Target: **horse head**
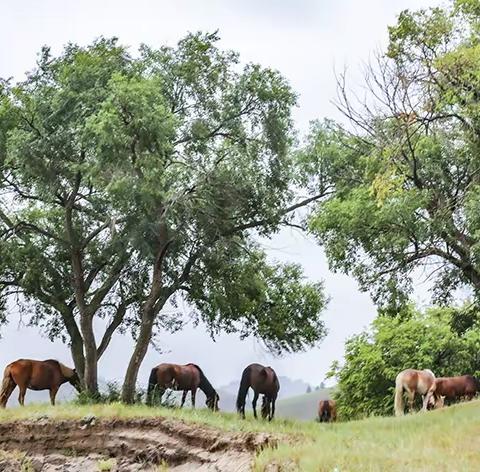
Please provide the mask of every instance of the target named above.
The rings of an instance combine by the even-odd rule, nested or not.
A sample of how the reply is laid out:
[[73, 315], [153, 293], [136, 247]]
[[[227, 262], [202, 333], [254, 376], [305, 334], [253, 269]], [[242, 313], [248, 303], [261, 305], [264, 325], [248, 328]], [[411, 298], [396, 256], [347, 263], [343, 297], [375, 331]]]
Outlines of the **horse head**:
[[72, 370], [72, 374], [68, 379], [69, 383], [80, 393], [82, 390], [82, 384], [79, 376], [75, 369]]

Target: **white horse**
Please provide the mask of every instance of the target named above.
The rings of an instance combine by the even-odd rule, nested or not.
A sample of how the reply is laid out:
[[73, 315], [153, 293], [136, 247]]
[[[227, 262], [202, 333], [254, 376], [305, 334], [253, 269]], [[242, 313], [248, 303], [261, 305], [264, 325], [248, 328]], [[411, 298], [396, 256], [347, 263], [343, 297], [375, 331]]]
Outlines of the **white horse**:
[[414, 400], [417, 393], [422, 395], [423, 403], [422, 411], [426, 411], [434, 392], [431, 387], [435, 385], [435, 376], [433, 372], [428, 369], [423, 370], [407, 369], [398, 374], [396, 378], [394, 408], [396, 417], [404, 414], [404, 400], [403, 396], [405, 391], [407, 394], [409, 402], [409, 411], [413, 411]]

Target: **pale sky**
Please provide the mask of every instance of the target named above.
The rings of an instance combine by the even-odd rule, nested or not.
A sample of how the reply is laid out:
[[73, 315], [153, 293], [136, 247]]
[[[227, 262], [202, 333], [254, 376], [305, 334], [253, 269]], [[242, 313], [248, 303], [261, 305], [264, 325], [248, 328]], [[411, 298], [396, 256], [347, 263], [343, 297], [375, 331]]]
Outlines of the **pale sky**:
[[[188, 0], [163, 1], [157, 0], [76, 0], [26, 0], [20, 1], [0, 0], [2, 24], [0, 31], [0, 77], [22, 80], [25, 72], [33, 68], [37, 54], [42, 45], [50, 45], [57, 54], [68, 41], [86, 45], [99, 36], [117, 36], [122, 44], [130, 46], [133, 52], [141, 42], [156, 47], [166, 44], [172, 46], [189, 31], [219, 31], [222, 47], [238, 51], [242, 62], [254, 62], [277, 69], [287, 78], [299, 96], [299, 104], [293, 112], [297, 128], [305, 132], [310, 120], [325, 117], [342, 119], [331, 102], [336, 96], [335, 70], [340, 71], [347, 67], [353, 85], [361, 86], [361, 68], [378, 48], [385, 47], [387, 40], [387, 25], [393, 25], [399, 12], [406, 8], [415, 9], [439, 3], [432, 0], [244, 0], [240, 1]], [[220, 386], [239, 378], [244, 367], [253, 361], [272, 365], [279, 375], [302, 379], [314, 385], [322, 381], [333, 360], [342, 358], [345, 339], [365, 328], [375, 316], [375, 309], [368, 295], [360, 292], [354, 280], [346, 276], [331, 273], [320, 247], [297, 231], [289, 229], [265, 244], [271, 259], [297, 262], [303, 265], [306, 275], [313, 280], [323, 280], [331, 300], [324, 316], [329, 332], [325, 340], [316, 348], [303, 353], [274, 358], [252, 339], [241, 341], [234, 335], [222, 335], [214, 343], [201, 327], [194, 329], [191, 325], [176, 335], [161, 334], [158, 339], [165, 353], [160, 355], [151, 348], [146, 356], [138, 381], [145, 386], [151, 367], [161, 362], [187, 363], [194, 362], [201, 366], [214, 385]], [[0, 368], [19, 357], [43, 359], [56, 358], [72, 366], [68, 347], [59, 341], [52, 343], [41, 335], [37, 328], [25, 328], [13, 313], [10, 324], [1, 329], [0, 350]], [[99, 376], [108, 379], [122, 380], [132, 349], [132, 340], [127, 336], [117, 335], [100, 363]]]

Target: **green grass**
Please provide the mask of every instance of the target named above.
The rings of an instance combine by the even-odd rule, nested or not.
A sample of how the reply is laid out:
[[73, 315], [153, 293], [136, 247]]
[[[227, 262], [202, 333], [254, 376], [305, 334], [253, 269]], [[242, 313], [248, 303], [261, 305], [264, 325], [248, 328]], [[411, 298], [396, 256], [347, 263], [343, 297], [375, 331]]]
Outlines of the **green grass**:
[[6, 421], [35, 418], [46, 415], [51, 418], [66, 419], [76, 419], [91, 415], [106, 418], [146, 418], [159, 416], [183, 420], [235, 432], [265, 431], [275, 433], [284, 439], [277, 449], [265, 449], [256, 457], [255, 470], [262, 471], [270, 464], [276, 464], [281, 471], [324, 471], [328, 472], [375, 471], [476, 471], [480, 471], [480, 400], [431, 412], [414, 414], [399, 418], [371, 418], [365, 420], [328, 425], [312, 422], [303, 422], [287, 420], [276, 420], [271, 423], [255, 420], [250, 417], [243, 421], [234, 414], [224, 413], [213, 413], [204, 409], [191, 410], [187, 409], [150, 408], [145, 406], [127, 406], [119, 404], [101, 405], [87, 405], [65, 404], [54, 407], [43, 405], [32, 405], [22, 408], [13, 408], [0, 411], [0, 421]]
[[278, 465], [280, 470], [296, 471], [341, 472], [360, 471], [364, 472], [389, 471], [429, 472], [438, 471], [480, 471], [480, 402], [476, 401], [427, 413], [418, 413], [400, 418], [370, 418], [365, 420], [327, 425], [317, 425], [318, 430], [311, 442], [281, 444], [277, 450], [270, 449], [261, 452], [256, 461], [256, 471], [263, 471], [266, 465], [274, 463]]

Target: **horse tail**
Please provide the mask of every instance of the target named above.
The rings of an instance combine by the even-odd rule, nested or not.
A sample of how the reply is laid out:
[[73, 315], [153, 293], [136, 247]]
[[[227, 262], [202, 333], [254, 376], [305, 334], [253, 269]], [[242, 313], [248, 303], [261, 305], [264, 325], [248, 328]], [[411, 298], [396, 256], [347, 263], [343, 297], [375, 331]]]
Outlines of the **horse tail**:
[[394, 405], [395, 416], [400, 416], [404, 415], [404, 410], [403, 387], [403, 382], [401, 374], [399, 374], [396, 378]]
[[2, 387], [0, 393], [0, 406], [4, 408], [5, 407], [9, 397], [16, 385], [11, 373], [11, 367], [9, 364], [4, 371], [4, 376], [2, 382]]
[[245, 400], [248, 390], [250, 386], [250, 366], [245, 368], [243, 372], [237, 396], [236, 403], [237, 410], [240, 414], [245, 405]]
[[146, 401], [146, 404], [151, 406], [152, 404], [152, 398], [154, 390], [158, 383], [157, 376], [157, 367], [153, 367], [151, 371], [148, 382]]

